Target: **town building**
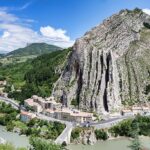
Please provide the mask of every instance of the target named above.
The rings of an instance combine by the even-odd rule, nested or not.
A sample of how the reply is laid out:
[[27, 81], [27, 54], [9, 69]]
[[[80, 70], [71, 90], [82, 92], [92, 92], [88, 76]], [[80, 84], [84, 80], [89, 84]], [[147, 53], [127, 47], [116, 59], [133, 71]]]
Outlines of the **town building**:
[[74, 109], [73, 110], [68, 108], [63, 108], [61, 109], [57, 110], [59, 109], [54, 110], [48, 109], [47, 108], [44, 112], [46, 116], [47, 114], [47, 116], [55, 118], [61, 120], [76, 122], [81, 123], [86, 122], [90, 121], [89, 122], [93, 121], [93, 115], [92, 113], [82, 112], [79, 111]]
[[81, 123], [85, 122], [89, 122], [93, 121], [93, 113], [81, 112], [73, 112], [72, 114], [71, 112], [71, 117], [72, 119], [70, 120], [75, 121]]
[[57, 103], [55, 102], [53, 97], [50, 97], [45, 99], [41, 97], [39, 97], [35, 95], [32, 96], [32, 97], [24, 101], [24, 105], [27, 107], [31, 108], [36, 112], [41, 112], [46, 109], [56, 109], [61, 108], [61, 103]]
[[148, 114], [150, 114], [150, 108], [146, 106], [144, 106], [142, 107], [143, 113], [147, 115]]
[[24, 111], [22, 111], [20, 115], [20, 118], [22, 122], [28, 122], [32, 119], [36, 117], [36, 115], [32, 113]]
[[133, 116], [135, 114], [129, 109], [125, 109], [121, 111], [121, 114], [124, 116]]
[[24, 106], [27, 108], [34, 110], [34, 111], [39, 113], [43, 111], [42, 106], [39, 104], [33, 101], [34, 100], [30, 98], [24, 101]]
[[32, 97], [24, 101], [24, 103], [25, 107], [30, 108], [34, 111], [39, 113], [41, 112], [46, 115], [50, 117], [52, 117], [61, 120], [72, 121], [81, 123], [87, 121], [92, 121], [93, 119], [93, 114], [91, 113], [83, 112], [73, 109], [71, 109], [67, 107], [62, 107], [64, 106], [60, 103], [57, 103], [54, 99], [54, 97], [49, 97], [44, 99], [44, 98], [33, 95]]
[[0, 81], [0, 86], [4, 86], [8, 83], [7, 82], [5, 79], [4, 81]]
[[132, 111], [135, 115], [139, 114], [143, 114], [143, 110], [142, 107], [138, 106], [132, 106]]
[[54, 111], [50, 109], [46, 109], [45, 111], [45, 115], [49, 117], [55, 118]]
[[119, 112], [113, 112], [115, 113], [110, 113], [109, 116], [109, 118], [116, 118], [121, 117], [121, 113]]

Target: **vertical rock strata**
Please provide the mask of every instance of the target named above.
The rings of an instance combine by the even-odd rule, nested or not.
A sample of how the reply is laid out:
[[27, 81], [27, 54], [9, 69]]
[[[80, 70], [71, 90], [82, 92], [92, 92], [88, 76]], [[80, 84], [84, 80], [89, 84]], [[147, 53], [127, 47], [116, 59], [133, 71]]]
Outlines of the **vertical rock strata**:
[[68, 60], [67, 65], [60, 78], [55, 84], [55, 87], [52, 93], [59, 98], [65, 93], [67, 98], [68, 106], [72, 100], [76, 100], [78, 103], [80, 109], [88, 111], [95, 111], [100, 114], [111, 112], [121, 109], [121, 102], [129, 100], [140, 101], [146, 100], [147, 96], [144, 92], [145, 86], [150, 83], [150, 79], [147, 72], [150, 72], [150, 30], [143, 25], [146, 21], [146, 23], [150, 23], [150, 17], [138, 9], [131, 11], [127, 10], [123, 10], [107, 19], [103, 21], [103, 23], [94, 28], [88, 32], [82, 37], [75, 42], [72, 52]]

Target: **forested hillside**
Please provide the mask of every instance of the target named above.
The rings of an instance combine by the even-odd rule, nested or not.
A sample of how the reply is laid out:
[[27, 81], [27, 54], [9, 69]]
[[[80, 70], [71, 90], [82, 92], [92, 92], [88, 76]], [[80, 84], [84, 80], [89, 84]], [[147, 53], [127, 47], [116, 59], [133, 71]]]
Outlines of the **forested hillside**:
[[[13, 97], [16, 99], [21, 101], [33, 95], [34, 94], [45, 97], [50, 95], [52, 90], [53, 84], [59, 77], [62, 70], [65, 64], [66, 59], [69, 54], [70, 50], [71, 51], [71, 47], [70, 49], [66, 49], [61, 51], [56, 51], [48, 54], [44, 54], [32, 60], [21, 63], [11, 65], [7, 66], [1, 66], [0, 68], [0, 72], [1, 76], [5, 76], [9, 84], [5, 89], [8, 93], [9, 90], [9, 97]], [[14, 90], [10, 93], [12, 85], [14, 85]]]

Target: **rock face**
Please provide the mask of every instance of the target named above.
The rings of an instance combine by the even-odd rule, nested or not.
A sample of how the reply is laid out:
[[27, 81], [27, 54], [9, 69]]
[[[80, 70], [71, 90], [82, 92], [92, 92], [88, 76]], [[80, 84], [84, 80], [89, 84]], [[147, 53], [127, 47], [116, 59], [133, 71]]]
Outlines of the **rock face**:
[[79, 141], [82, 141], [82, 144], [88, 145], [86, 144], [93, 145], [97, 142], [95, 141], [97, 141], [95, 136], [94, 131], [88, 131], [84, 132], [84, 133], [80, 138], [81, 140]]
[[107, 19], [103, 21], [103, 23], [94, 28], [88, 32], [82, 37], [75, 42], [72, 52], [68, 60], [66, 67], [58, 81], [55, 83], [55, 87], [52, 93], [59, 98], [63, 98], [63, 102], [64, 100], [69, 106], [72, 100], [77, 101], [80, 109], [88, 111], [95, 111], [100, 114], [104, 114], [110, 112], [116, 111], [120, 109], [122, 105], [122, 102], [129, 101], [142, 101], [147, 100], [149, 95], [145, 93], [145, 89], [150, 83], [150, 26], [150, 17], [144, 13], [139, 9], [132, 10], [134, 11], [127, 10], [123, 10]]
[[86, 128], [80, 132], [80, 137], [76, 139], [75, 138], [72, 142], [76, 144], [80, 144], [78, 143], [86, 145], [88, 144], [91, 145], [94, 145], [97, 141], [94, 130], [95, 129], [89, 128], [90, 129]]

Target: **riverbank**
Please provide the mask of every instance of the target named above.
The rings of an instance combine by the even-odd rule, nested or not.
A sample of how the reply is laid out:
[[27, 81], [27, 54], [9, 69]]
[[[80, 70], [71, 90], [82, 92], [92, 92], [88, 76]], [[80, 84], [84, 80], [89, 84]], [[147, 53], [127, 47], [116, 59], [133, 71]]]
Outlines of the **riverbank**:
[[[98, 149], [106, 150], [117, 149], [126, 150], [130, 150], [130, 148], [128, 147], [131, 143], [130, 139], [125, 137], [120, 137], [122, 138], [118, 138], [110, 139], [106, 141], [99, 141], [95, 143], [95, 144], [91, 146], [92, 145], [75, 144], [71, 144], [66, 147], [70, 150], [100, 150]], [[6, 131], [5, 128], [6, 127], [0, 126], [0, 137], [1, 137], [8, 142], [9, 142], [16, 146], [17, 147], [28, 147], [29, 145], [29, 141], [28, 137], [24, 136], [21, 136], [16, 133]], [[142, 145], [147, 149], [145, 150], [150, 150], [150, 137], [140, 136], [140, 141], [141, 139]]]

